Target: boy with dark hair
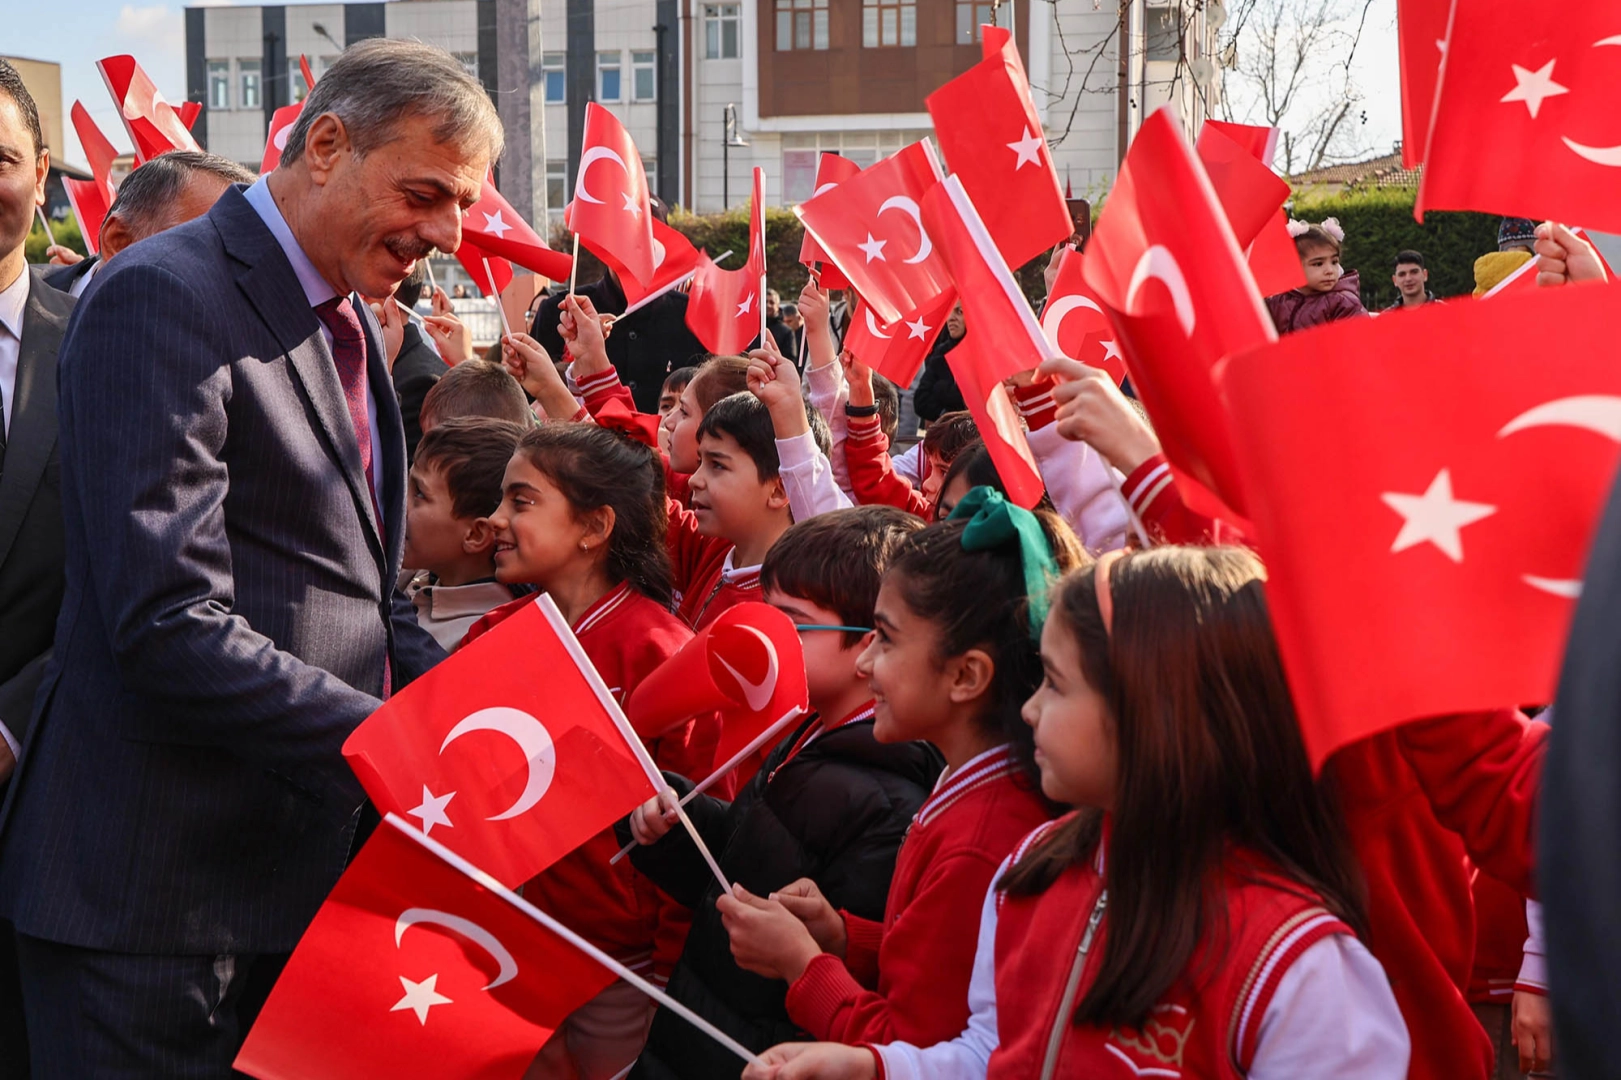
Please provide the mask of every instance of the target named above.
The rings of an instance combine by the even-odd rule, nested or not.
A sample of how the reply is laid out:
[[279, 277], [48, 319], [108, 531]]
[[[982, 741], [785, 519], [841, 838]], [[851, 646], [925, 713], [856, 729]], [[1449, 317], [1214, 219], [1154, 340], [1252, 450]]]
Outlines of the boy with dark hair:
[[469, 359], [458, 364], [443, 375], [423, 397], [419, 417], [420, 428], [424, 436], [438, 424], [451, 418], [472, 416], [503, 420], [528, 427], [535, 420], [522, 387], [503, 364]]
[[1437, 297], [1426, 288], [1429, 276], [1423, 254], [1411, 249], [1402, 251], [1396, 256], [1392, 280], [1398, 291], [1397, 299], [1385, 308], [1386, 311], [1421, 306], [1426, 303], [1437, 302]]
[[[881, 920], [900, 842], [940, 772], [941, 758], [926, 742], [879, 743], [873, 736], [873, 707], [866, 681], [856, 674], [856, 662], [868, 638], [881, 577], [904, 538], [923, 526], [916, 518], [891, 507], [863, 507], [829, 512], [789, 528], [772, 548], [760, 573], [769, 583], [763, 597], [801, 625], [813, 718], [779, 744], [731, 803], [700, 794], [686, 808], [728, 878], [759, 897], [808, 877], [836, 909]], [[718, 904], [721, 892], [684, 830], [671, 831], [668, 794], [641, 807], [619, 826], [621, 840], [637, 839], [631, 862], [670, 896], [693, 911], [693, 923], [667, 992], [746, 1046], [758, 1050], [801, 1035], [785, 1009], [786, 983], [750, 973], [736, 963]], [[650, 1078], [708, 1078], [736, 1073], [736, 1058], [679, 1017], [660, 1009], [633, 1075]], [[691, 790], [692, 780], [669, 776], [678, 793]]]
[[487, 417], [453, 417], [441, 421], [424, 436], [411, 465], [403, 565], [415, 574], [406, 590], [417, 610], [418, 622], [448, 651], [455, 649], [470, 626], [490, 610], [513, 599], [516, 592], [496, 581], [494, 561], [495, 535], [488, 519], [501, 503], [504, 472], [527, 426]]

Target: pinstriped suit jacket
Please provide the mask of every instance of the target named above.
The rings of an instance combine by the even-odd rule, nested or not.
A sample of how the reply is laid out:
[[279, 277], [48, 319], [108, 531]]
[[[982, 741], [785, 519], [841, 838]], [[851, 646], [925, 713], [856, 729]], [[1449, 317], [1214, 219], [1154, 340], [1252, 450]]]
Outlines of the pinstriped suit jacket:
[[374, 318], [364, 313], [381, 446], [383, 530], [379, 532], [334, 363], [290, 263], [240, 189], [228, 189], [208, 215], [136, 244], [99, 272], [68, 326], [59, 361], [61, 480], [66, 540], [66, 593], [32, 731], [0, 821], [0, 909], [26, 935], [90, 948], [157, 954], [271, 953], [291, 949], [345, 865], [363, 795], [339, 753], [343, 740], [377, 705], [388, 652], [397, 686], [443, 656], [394, 589], [403, 541], [405, 462], [402, 427]]

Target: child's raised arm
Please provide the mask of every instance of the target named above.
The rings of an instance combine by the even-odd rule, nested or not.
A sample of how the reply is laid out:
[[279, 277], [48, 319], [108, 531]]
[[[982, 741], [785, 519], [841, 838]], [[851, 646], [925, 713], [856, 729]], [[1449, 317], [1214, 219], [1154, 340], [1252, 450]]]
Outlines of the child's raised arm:
[[853, 506], [834, 480], [830, 463], [815, 444], [810, 428], [798, 374], [792, 362], [781, 355], [772, 342], [767, 341], [764, 348], [751, 352], [747, 381], [749, 389], [769, 410], [773, 423], [779, 460], [779, 470], [795, 521], [803, 521], [819, 513]]

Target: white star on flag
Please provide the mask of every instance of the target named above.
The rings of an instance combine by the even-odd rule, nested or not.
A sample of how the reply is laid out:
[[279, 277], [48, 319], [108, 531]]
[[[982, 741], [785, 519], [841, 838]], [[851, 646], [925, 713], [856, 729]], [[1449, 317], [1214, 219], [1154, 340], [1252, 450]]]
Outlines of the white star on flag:
[[1442, 468], [1422, 495], [1383, 493], [1380, 498], [1405, 520], [1390, 550], [1395, 553], [1424, 542], [1430, 542], [1455, 562], [1462, 563], [1463, 557], [1460, 529], [1497, 512], [1496, 506], [1454, 499], [1449, 469]]
[[423, 788], [422, 803], [416, 808], [406, 812], [421, 819], [424, 836], [431, 835], [431, 829], [436, 825], [443, 825], [447, 827], [455, 827], [445, 812], [445, 807], [456, 792], [452, 791], [442, 796], [434, 796], [425, 784]]
[[908, 340], [915, 339], [923, 340], [931, 329], [921, 317], [914, 321], [907, 321], [906, 325], [908, 326], [910, 332], [908, 336]]
[[1500, 99], [1501, 103], [1524, 102], [1532, 119], [1536, 118], [1545, 98], [1569, 93], [1568, 88], [1553, 81], [1550, 75], [1557, 60], [1551, 60], [1541, 68], [1533, 72], [1516, 64], [1510, 65], [1518, 84]]
[[481, 211], [485, 219], [485, 226], [484, 231], [495, 234], [500, 238], [504, 239], [504, 233], [514, 227], [503, 221], [500, 209], [492, 214], [486, 211]]
[[746, 316], [750, 311], [754, 297], [752, 292], [747, 295], [743, 301], [739, 303], [736, 317], [740, 318]]
[[1041, 138], [1032, 132], [1027, 124], [1023, 130], [1023, 138], [1017, 141], [1006, 144], [1009, 149], [1014, 150], [1017, 155], [1015, 172], [1026, 164], [1040, 165], [1039, 150], [1042, 144]]
[[429, 1010], [434, 1006], [453, 1003], [451, 999], [436, 992], [437, 972], [420, 982], [414, 982], [402, 976], [398, 977], [406, 992], [401, 1000], [393, 1006], [390, 1011], [397, 1011], [408, 1009], [415, 1012], [421, 1025], [425, 1026]]
[[1100, 342], [1105, 351], [1104, 360], [1118, 359], [1123, 360], [1123, 357], [1117, 345], [1117, 342], [1112, 340], [1105, 340]]
[[623, 194], [624, 204], [623, 209], [632, 213], [634, 217], [638, 220], [641, 209], [637, 201], [629, 192]]
[[867, 241], [856, 246], [866, 254], [866, 261], [869, 263], [875, 260], [887, 261], [882, 253], [883, 247], [887, 244], [887, 240], [876, 240], [869, 231], [867, 235]]

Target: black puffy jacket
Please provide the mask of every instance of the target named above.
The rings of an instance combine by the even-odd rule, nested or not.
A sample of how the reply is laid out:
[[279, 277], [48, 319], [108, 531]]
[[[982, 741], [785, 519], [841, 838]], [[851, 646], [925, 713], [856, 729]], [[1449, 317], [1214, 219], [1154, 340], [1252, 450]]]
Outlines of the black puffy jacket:
[[[801, 735], [784, 740], [731, 804], [699, 795], [687, 811], [728, 878], [761, 897], [802, 877], [813, 879], [834, 908], [881, 921], [898, 849], [912, 819], [928, 795], [944, 764], [936, 749], [925, 743], [880, 744], [872, 736], [872, 720], [853, 722], [820, 736], [788, 759]], [[720, 889], [684, 829], [677, 827], [656, 845], [633, 849], [632, 863], [680, 903], [693, 908], [693, 925], [667, 990], [672, 996], [757, 1053], [782, 1041], [808, 1037], [789, 1020], [785, 1006], [786, 984], [744, 971], [733, 960], [728, 937], [715, 906]], [[677, 1015], [660, 1008], [632, 1078], [709, 1080], [740, 1075], [744, 1062]], [[685, 777], [668, 777], [683, 794], [693, 786]], [[621, 822], [621, 843], [630, 840], [628, 826]]]

